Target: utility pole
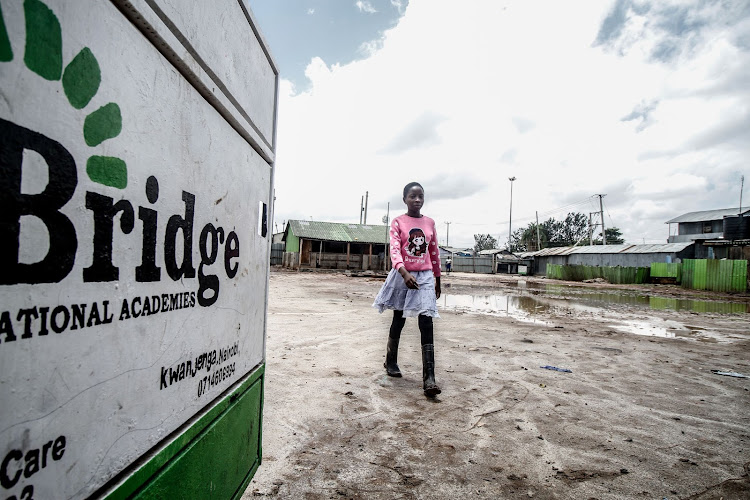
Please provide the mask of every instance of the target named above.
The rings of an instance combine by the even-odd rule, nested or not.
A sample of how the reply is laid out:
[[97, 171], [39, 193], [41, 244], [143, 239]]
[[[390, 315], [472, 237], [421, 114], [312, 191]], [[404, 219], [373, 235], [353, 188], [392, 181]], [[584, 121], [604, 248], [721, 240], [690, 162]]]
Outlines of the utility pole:
[[593, 246], [593, 235], [592, 216], [593, 212], [589, 212], [589, 219], [588, 230], [589, 234], [590, 246]]
[[361, 199], [360, 212], [360, 216], [359, 223], [362, 224], [362, 219], [364, 211], [364, 196], [362, 196]]
[[388, 272], [388, 264], [390, 261], [390, 252], [389, 245], [390, 241], [389, 238], [390, 230], [389, 232], [390, 220], [389, 216], [390, 208], [390, 202], [387, 203], [386, 228], [386, 232], [384, 256], [384, 270]]
[[540, 230], [538, 218], [538, 211], [535, 211], [536, 217], [536, 222], [537, 242], [537, 251], [541, 250], [540, 235]]
[[507, 248], [509, 252], [511, 245], [512, 223], [512, 199], [513, 187], [513, 183], [517, 177], [513, 176], [509, 177], [510, 185], [510, 203], [509, 226], [509, 232]]
[[598, 194], [600, 203], [600, 220], [602, 228], [602, 231], [603, 245], [606, 245], [606, 233], [604, 220], [603, 213], [603, 205], [602, 198], [607, 195], [605, 194]]
[[740, 200], [739, 212], [741, 215], [742, 211], [742, 198], [744, 186], [744, 175], [742, 175], [741, 177], [741, 181]]
[[449, 227], [451, 223], [452, 222], [445, 222], [446, 226], [446, 247], [450, 246], [449, 245]]
[[364, 223], [366, 226], [367, 222], [367, 211], [368, 205], [369, 191], [366, 191], [364, 209]]

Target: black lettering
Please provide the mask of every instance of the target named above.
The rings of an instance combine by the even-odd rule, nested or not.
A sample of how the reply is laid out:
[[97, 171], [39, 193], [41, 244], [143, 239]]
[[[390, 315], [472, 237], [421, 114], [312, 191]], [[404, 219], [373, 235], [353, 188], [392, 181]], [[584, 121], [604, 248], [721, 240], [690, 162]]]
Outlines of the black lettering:
[[[195, 277], [195, 269], [192, 264], [192, 241], [195, 197], [193, 194], [183, 191], [182, 198], [185, 203], [185, 218], [178, 215], [173, 215], [169, 218], [166, 229], [164, 246], [165, 250], [165, 263], [168, 275], [175, 281], [179, 280], [182, 277], [191, 278]], [[176, 261], [176, 239], [178, 230], [181, 230], [183, 235], [183, 261], [179, 267]]]
[[161, 296], [161, 311], [166, 312], [170, 311], [169, 300], [169, 294], [163, 293]]
[[196, 300], [196, 296], [195, 292], [190, 292], [189, 295], [189, 307], [194, 307], [195, 305]]
[[[59, 143], [43, 135], [0, 118], [0, 239], [3, 243], [0, 247], [0, 284], [10, 284], [27, 283], [31, 284], [59, 282], [69, 274], [73, 267], [77, 248], [77, 239], [74, 224], [60, 210], [73, 196], [77, 183], [77, 169], [72, 155]], [[28, 264], [19, 262], [20, 232], [20, 217], [29, 215], [36, 217], [44, 223], [49, 234], [49, 248], [45, 257], [39, 262]], [[48, 167], [48, 183], [42, 193], [30, 195], [21, 193], [22, 166], [24, 149], [34, 151], [43, 157]]]
[[173, 383], [178, 382], [179, 378], [179, 373], [177, 370], [173, 370], [170, 366], [169, 373], [169, 381], [170, 385]]
[[38, 318], [38, 313], [36, 307], [32, 307], [31, 309], [20, 309], [17, 315], [17, 320], [19, 321], [24, 317], [24, 332], [21, 338], [32, 338], [32, 333], [31, 331], [32, 315], [34, 319]]
[[161, 375], [160, 382], [161, 380], [160, 389], [161, 390], [167, 387], [167, 376], [168, 372], [163, 366], [161, 369]]
[[[33, 485], [26, 485], [23, 489], [21, 493], [20, 500], [33, 500], [33, 495], [34, 489]], [[13, 498], [15, 497], [10, 497]]]
[[[151, 282], [160, 280], [161, 269], [156, 266], [157, 221], [157, 213], [155, 210], [143, 207], [139, 207], [138, 215], [139, 219], [143, 221], [143, 231], [142, 260], [140, 265], [135, 268], [135, 278], [137, 282]], [[157, 201], [159, 194], [159, 188], [157, 179], [153, 176], [149, 176], [147, 180], [145, 189], [148, 201], [152, 204]]]
[[4, 311], [0, 317], [0, 334], [6, 334], [5, 342], [10, 342], [16, 340], [16, 335], [14, 334], [13, 327], [10, 317], [10, 313], [8, 311]]
[[19, 464], [15, 474], [11, 478], [8, 474], [11, 460], [18, 462], [22, 460], [23, 456], [22, 451], [13, 449], [7, 454], [0, 465], [0, 484], [3, 488], [8, 489], [13, 488], [20, 478], [22, 468]]
[[47, 464], [47, 455], [53, 443], [53, 441], [48, 441], [48, 442], [44, 444], [42, 451], [42, 468], [45, 468]]
[[99, 313], [98, 306], [97, 302], [93, 302], [92, 305], [91, 311], [89, 315], [88, 320], [86, 324], [87, 327], [91, 327], [92, 324], [97, 325], [103, 324], [102, 323]]
[[120, 226], [123, 233], [128, 234], [134, 229], [134, 214], [132, 204], [128, 201], [123, 199], [113, 204], [113, 198], [90, 192], [86, 192], [86, 208], [94, 212], [93, 258], [91, 266], [83, 269], [83, 282], [106, 282], [119, 280], [119, 269], [112, 262], [113, 235], [114, 217], [121, 211]]
[[50, 308], [46, 307], [40, 307], [39, 310], [41, 317], [41, 327], [37, 335], [47, 335], [49, 332], [47, 328], [47, 314]]
[[127, 299], [123, 299], [121, 309], [121, 313], [118, 320], [122, 321], [124, 319], [130, 319], [131, 316], [130, 311], [129, 305]]
[[155, 295], [151, 297], [152, 305], [152, 314], [156, 314], [156, 313], [160, 312], [161, 307], [161, 303], [160, 296], [156, 295]]
[[[70, 318], [70, 314], [68, 310], [65, 306], [59, 305], [52, 312], [51, 318], [50, 325], [53, 331], [58, 334], [63, 332], [67, 328]], [[57, 319], [59, 313], [63, 313], [64, 320], [62, 326], [59, 325]]]
[[82, 304], [78, 305], [73, 303], [72, 308], [72, 319], [73, 319], [70, 330], [74, 330], [78, 329], [80, 324], [81, 328], [85, 327], [85, 316], [86, 304]]
[[181, 294], [171, 294], [170, 297], [170, 306], [169, 310], [172, 310], [181, 309], [181, 307], [178, 307]]
[[147, 316], [152, 314], [150, 301], [148, 296], [145, 296], [143, 302], [143, 306], [141, 314], [144, 316]]
[[103, 318], [102, 322], [103, 324], [107, 324], [112, 323], [113, 319], [113, 315], [111, 314], [108, 315], [108, 307], [109, 301], [105, 300], [104, 302], [103, 300]]
[[[224, 236], [223, 228], [219, 227], [218, 229], [209, 223], [203, 229], [200, 235], [199, 243], [199, 247], [201, 258], [201, 262], [198, 269], [198, 279], [199, 283], [198, 296], [198, 304], [204, 307], [214, 304], [218, 299], [220, 283], [217, 275], [205, 275], [203, 271], [204, 266], [211, 265], [215, 262], [218, 252], [219, 239], [223, 240]], [[210, 297], [206, 297], [205, 292], [209, 290], [213, 292]], [[210, 235], [210, 254], [208, 253], [209, 237]]]
[[28, 478], [40, 470], [39, 463], [39, 449], [33, 449], [26, 452], [25, 460], [24, 477]]
[[179, 380], [183, 380], [185, 378], [186, 372], [186, 365], [184, 361], [180, 366], [179, 369]]
[[224, 259], [226, 275], [230, 278], [234, 278], [238, 271], [239, 263], [234, 263], [233, 267], [230, 259], [239, 257], [239, 240], [237, 235], [234, 231], [230, 231], [227, 236], [226, 241]]
[[53, 444], [52, 451], [52, 456], [53, 460], [58, 461], [63, 457], [65, 451], [66, 441], [65, 436], [59, 436]]
[[138, 310], [137, 313], [135, 308], [136, 302], [139, 304], [141, 303], [141, 298], [139, 297], [135, 297], [132, 302], [131, 309], [132, 315], [134, 318], [138, 318], [141, 314], [141, 310]]

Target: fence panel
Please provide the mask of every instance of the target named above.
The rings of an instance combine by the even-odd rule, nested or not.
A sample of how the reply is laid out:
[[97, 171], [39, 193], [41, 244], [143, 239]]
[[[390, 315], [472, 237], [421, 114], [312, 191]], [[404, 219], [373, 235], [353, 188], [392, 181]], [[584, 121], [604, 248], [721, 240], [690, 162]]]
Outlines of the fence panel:
[[283, 256], [285, 248], [285, 243], [273, 243], [272, 246], [270, 260], [270, 265], [281, 265], [283, 261]]
[[686, 288], [724, 292], [745, 292], [747, 288], [747, 260], [730, 260], [686, 259], [683, 261], [682, 286]]
[[453, 259], [452, 270], [456, 272], [479, 273], [492, 273], [492, 257], [471, 257], [455, 256]]
[[675, 278], [677, 283], [681, 283], [682, 267], [682, 263], [651, 263], [650, 276], [656, 278]]
[[605, 279], [609, 282], [614, 284], [643, 283], [648, 281], [650, 274], [650, 268], [640, 267], [603, 266], [567, 265], [547, 264], [547, 278], [574, 281], [581, 281], [599, 278]]

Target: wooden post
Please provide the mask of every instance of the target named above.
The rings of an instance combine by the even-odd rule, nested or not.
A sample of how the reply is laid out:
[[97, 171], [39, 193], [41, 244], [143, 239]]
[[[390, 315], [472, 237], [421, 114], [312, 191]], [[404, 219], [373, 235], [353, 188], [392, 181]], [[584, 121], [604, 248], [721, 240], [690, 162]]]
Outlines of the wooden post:
[[303, 250], [304, 242], [303, 238], [299, 238], [299, 249], [298, 268], [298, 272], [300, 271], [301, 267]]
[[321, 267], [322, 269], [322, 253], [323, 243], [322, 239], [319, 243], [319, 248], [318, 263]]
[[371, 266], [372, 260], [372, 243], [370, 243], [369, 246], [369, 259], [367, 269], [364, 270], [369, 270]]
[[347, 270], [349, 268], [350, 256], [350, 242], [347, 242], [347, 257], [346, 266]]

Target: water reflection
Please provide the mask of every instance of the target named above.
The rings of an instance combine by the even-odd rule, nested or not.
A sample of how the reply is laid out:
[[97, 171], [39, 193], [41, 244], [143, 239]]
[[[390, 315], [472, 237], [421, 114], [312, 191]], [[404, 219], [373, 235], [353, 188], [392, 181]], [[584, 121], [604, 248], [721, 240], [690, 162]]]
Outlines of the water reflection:
[[667, 338], [684, 337], [697, 337], [707, 340], [716, 341], [727, 336], [715, 331], [699, 331], [678, 321], [653, 319], [644, 321], [626, 317], [622, 311], [608, 306], [615, 304], [627, 305], [631, 309], [649, 309], [714, 313], [741, 314], [750, 312], [750, 305], [742, 303], [656, 297], [646, 295], [628, 290], [618, 290], [595, 292], [556, 285], [548, 285], [547, 289], [534, 293], [530, 290], [511, 294], [467, 295], [449, 294], [442, 294], [438, 302], [441, 309], [509, 317], [521, 321], [549, 325], [551, 317], [555, 315], [585, 315], [583, 317], [611, 322], [610, 327], [629, 333]]
[[633, 305], [651, 309], [681, 311], [691, 311], [695, 312], [728, 314], [737, 313], [750, 313], [750, 304], [735, 302], [659, 297], [644, 294], [629, 290], [615, 290], [598, 292], [584, 291], [580, 288], [573, 290], [569, 287], [558, 285], [546, 285], [545, 294], [551, 296], [555, 296], [585, 303], [597, 302], [611, 304]]
[[519, 320], [537, 322], [543, 322], [532, 317], [536, 314], [548, 312], [551, 307], [547, 304], [540, 303], [537, 299], [531, 296], [517, 295], [502, 295], [498, 294], [488, 295], [464, 295], [442, 294], [438, 302], [443, 309], [456, 310], [512, 317]]

